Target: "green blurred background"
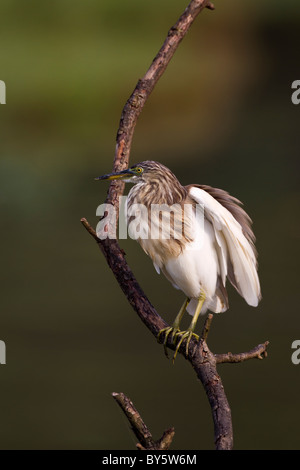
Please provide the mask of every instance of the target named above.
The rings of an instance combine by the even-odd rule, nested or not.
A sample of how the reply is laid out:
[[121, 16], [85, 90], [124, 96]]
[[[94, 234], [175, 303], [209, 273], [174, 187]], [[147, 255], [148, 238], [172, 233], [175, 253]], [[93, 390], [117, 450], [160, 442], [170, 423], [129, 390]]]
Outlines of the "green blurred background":
[[[1, 300], [0, 337], [7, 346], [7, 364], [0, 366], [0, 448], [5, 449], [135, 449], [135, 440], [122, 413], [110, 393], [123, 390], [133, 401], [157, 439], [166, 427], [174, 425], [176, 433], [172, 449], [214, 449], [211, 411], [203, 389], [185, 358], [179, 356], [174, 366], [130, 307], [95, 244], [79, 222], [85, 216], [94, 227], [97, 222], [96, 207], [105, 200], [107, 184], [92, 181], [95, 176], [111, 171], [117, 129], [122, 107], [160, 47], [170, 26], [175, 22], [187, 4], [185, 0], [113, 0], [47, 0], [42, 1], [1, 0], [0, 77], [7, 85], [7, 104], [0, 107]], [[300, 338], [299, 298], [299, 136], [300, 108], [291, 103], [291, 82], [300, 78], [299, 59], [300, 4], [292, 1], [215, 0], [216, 10], [202, 12], [185, 38], [144, 109], [137, 125], [132, 149], [131, 164], [146, 159], [157, 159], [172, 169], [183, 184], [200, 183], [220, 187], [241, 199], [254, 220], [264, 301], [255, 309], [250, 307], [229, 287], [230, 310], [214, 319], [208, 342], [213, 352], [244, 352], [267, 339], [270, 343], [267, 361], [255, 360], [236, 365], [226, 364], [218, 366], [232, 411], [235, 449], [299, 449], [300, 387], [300, 367], [291, 363], [292, 341]], [[130, 239], [121, 241], [130, 265], [152, 303], [166, 320], [172, 322], [184, 297], [159, 275], [136, 243]]]

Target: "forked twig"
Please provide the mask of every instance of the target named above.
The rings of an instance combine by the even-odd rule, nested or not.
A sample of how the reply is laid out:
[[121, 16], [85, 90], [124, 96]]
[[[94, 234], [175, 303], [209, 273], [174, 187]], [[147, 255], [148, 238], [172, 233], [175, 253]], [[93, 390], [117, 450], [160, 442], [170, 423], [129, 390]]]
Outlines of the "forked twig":
[[165, 450], [169, 449], [175, 434], [174, 428], [170, 428], [165, 430], [161, 438], [156, 441], [153, 438], [151, 433], [144, 422], [136, 408], [134, 406], [131, 400], [123, 393], [119, 393], [113, 392], [112, 395], [126, 416], [130, 424], [133, 431], [139, 442], [136, 445], [139, 450]]

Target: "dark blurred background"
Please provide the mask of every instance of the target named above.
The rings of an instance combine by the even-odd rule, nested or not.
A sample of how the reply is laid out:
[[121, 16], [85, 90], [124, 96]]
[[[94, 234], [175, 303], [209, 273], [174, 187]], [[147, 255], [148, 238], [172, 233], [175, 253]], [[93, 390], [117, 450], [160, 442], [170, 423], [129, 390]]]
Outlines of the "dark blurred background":
[[[110, 394], [121, 390], [132, 399], [156, 439], [171, 425], [177, 430], [172, 449], [213, 449], [213, 426], [208, 400], [190, 365], [180, 355], [174, 366], [130, 307], [94, 242], [79, 222], [85, 216], [93, 226], [97, 226], [96, 207], [105, 200], [107, 184], [92, 181], [95, 176], [111, 171], [120, 112], [139, 78], [144, 74], [171, 27], [188, 3], [183, 0], [153, 0], [147, 3], [136, 0], [53, 0], [41, 1], [1, 0], [0, 77], [7, 85], [7, 104], [0, 106], [1, 299], [0, 338], [7, 346], [7, 364], [0, 366], [0, 448], [5, 449], [135, 449], [135, 440], [124, 416]], [[300, 78], [299, 53], [300, 4], [294, 1], [215, 1], [216, 11], [203, 11], [185, 38], [144, 109], [136, 128], [130, 163], [148, 159], [158, 160], [171, 168], [183, 184], [199, 183], [222, 187], [243, 201], [255, 224], [263, 298], [258, 308], [251, 308], [229, 287], [230, 310], [214, 318], [208, 344], [214, 352], [243, 352], [266, 340], [270, 341], [268, 360], [218, 366], [232, 411], [235, 449], [299, 449], [300, 387], [300, 367], [291, 363], [292, 341], [300, 339], [299, 296], [299, 138], [300, 108], [291, 103], [291, 83]], [[157, 275], [150, 261], [135, 241], [129, 239], [121, 241], [131, 267], [152, 303], [167, 321], [172, 322], [184, 298], [163, 277]]]

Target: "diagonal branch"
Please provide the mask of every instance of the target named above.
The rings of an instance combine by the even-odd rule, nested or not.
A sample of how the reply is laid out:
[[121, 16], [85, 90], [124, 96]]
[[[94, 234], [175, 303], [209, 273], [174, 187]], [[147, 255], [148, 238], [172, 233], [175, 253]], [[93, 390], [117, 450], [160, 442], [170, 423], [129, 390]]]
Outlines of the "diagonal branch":
[[[169, 30], [166, 40], [143, 78], [139, 80], [132, 94], [123, 109], [118, 130], [113, 170], [120, 171], [128, 167], [131, 145], [136, 122], [148, 98], [174, 54], [179, 44], [186, 34], [198, 14], [205, 8], [214, 9], [213, 5], [206, 0], [192, 0], [175, 25]], [[245, 354], [250, 357], [249, 353], [243, 353], [239, 355], [214, 355], [209, 349], [206, 342], [212, 316], [207, 320], [199, 342], [193, 337], [189, 344], [188, 355], [185, 356], [185, 341], [180, 345], [179, 352], [189, 361], [203, 385], [211, 407], [214, 424], [215, 445], [216, 449], [232, 449], [233, 443], [231, 412], [221, 379], [216, 370], [216, 364], [223, 362], [239, 362], [245, 359]], [[80, 221], [94, 239], [105, 257], [108, 264], [131, 305], [139, 317], [156, 338], [159, 331], [169, 326], [159, 315], [144, 293], [126, 261], [124, 252], [120, 247], [116, 239], [100, 239], [85, 218]], [[124, 183], [112, 182], [109, 188], [106, 203], [113, 204], [118, 215], [119, 198], [124, 188]], [[170, 334], [165, 345], [170, 349], [175, 350]], [[260, 357], [255, 353], [253, 357]]]
[[169, 449], [173, 439], [175, 433], [174, 428], [170, 428], [164, 431], [162, 436], [159, 440], [155, 441], [153, 438], [151, 433], [144, 422], [136, 408], [134, 406], [131, 400], [123, 393], [119, 393], [113, 392], [112, 395], [126, 416], [130, 424], [133, 431], [139, 442], [136, 446], [140, 450], [165, 450]]
[[[116, 139], [116, 145], [113, 168], [115, 172], [125, 170], [128, 166], [130, 153], [133, 136], [137, 120], [146, 102], [158, 81], [166, 69], [176, 50], [180, 43], [187, 33], [199, 13], [205, 8], [214, 9], [213, 4], [206, 0], [192, 0], [188, 6], [175, 24], [171, 27], [163, 44], [143, 78], [139, 80], [132, 94], [126, 103], [122, 112]], [[124, 183], [120, 182], [112, 182], [109, 188], [106, 203], [111, 203], [115, 206], [117, 215], [119, 204], [118, 197], [123, 193], [124, 187]]]

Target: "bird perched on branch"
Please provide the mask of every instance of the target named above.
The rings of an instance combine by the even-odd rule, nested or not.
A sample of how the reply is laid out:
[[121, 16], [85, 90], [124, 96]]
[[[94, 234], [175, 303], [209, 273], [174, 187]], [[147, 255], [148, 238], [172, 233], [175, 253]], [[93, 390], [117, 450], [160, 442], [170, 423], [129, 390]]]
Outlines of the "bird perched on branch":
[[[167, 338], [170, 334], [176, 346], [175, 357], [182, 342], [186, 339], [186, 355], [192, 337], [200, 338], [194, 332], [198, 317], [208, 311], [217, 313], [226, 311], [229, 307], [226, 286], [226, 279], [230, 282], [250, 306], [257, 306], [261, 296], [260, 284], [257, 272], [257, 257], [251, 219], [241, 207], [241, 202], [223, 190], [201, 185], [192, 184], [183, 187], [170, 169], [155, 161], [144, 161], [118, 173], [112, 173], [96, 178], [102, 180], [121, 180], [135, 184], [127, 196], [127, 219], [129, 224], [138, 221], [138, 233], [136, 238], [145, 252], [150, 256], [158, 273], [162, 272], [175, 288], [179, 289], [185, 294], [186, 299], [174, 321], [173, 325], [160, 331], [158, 336], [164, 335], [164, 345], [166, 349]], [[193, 318], [187, 331], [180, 331], [180, 322], [186, 310]]]

